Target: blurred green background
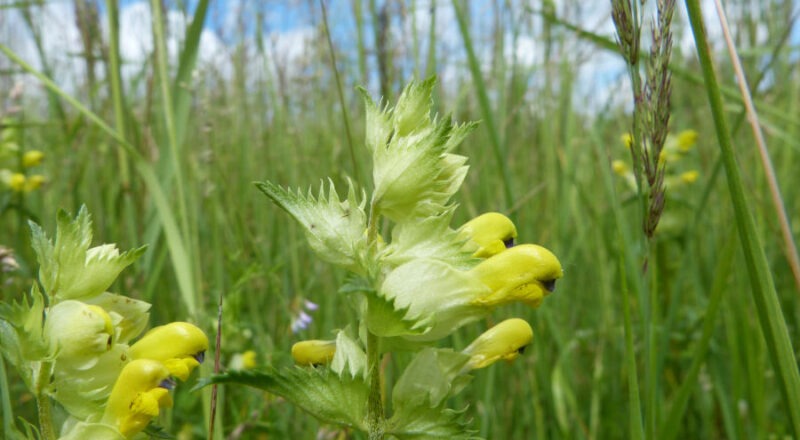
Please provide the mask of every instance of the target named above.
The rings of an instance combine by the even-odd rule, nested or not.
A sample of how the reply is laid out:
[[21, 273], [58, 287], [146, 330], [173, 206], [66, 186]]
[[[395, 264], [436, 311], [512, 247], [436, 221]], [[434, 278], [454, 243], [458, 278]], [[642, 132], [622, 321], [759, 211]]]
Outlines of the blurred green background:
[[[492, 323], [515, 315], [531, 322], [536, 341], [519, 360], [477, 371], [472, 385], [453, 402], [486, 438], [627, 438], [630, 415], [623, 318], [623, 289], [630, 289], [633, 340], [647, 432], [658, 438], [788, 439], [792, 431], [756, 315], [702, 78], [682, 3], [676, 11], [671, 132], [696, 131], [696, 143], [666, 168], [671, 175], [697, 170], [697, 179], [669, 187], [663, 222], [651, 246], [646, 296], [630, 281], [641, 274], [622, 271], [624, 256], [642, 261], [644, 254], [634, 192], [612, 166], [613, 160], [631, 161], [621, 137], [631, 129], [632, 96], [623, 59], [616, 51], [609, 4], [602, 2], [477, 1], [463, 2], [355, 0], [320, 2], [127, 2], [74, 0], [55, 2], [9, 1], [0, 2], [0, 66], [1, 168], [8, 171], [0, 185], [0, 242], [19, 267], [0, 272], [2, 302], [21, 298], [37, 275], [26, 221], [33, 220], [52, 233], [58, 208], [74, 212], [85, 203], [93, 216], [96, 243], [115, 242], [125, 249], [147, 244], [148, 252], [120, 277], [112, 290], [152, 302], [152, 324], [189, 319], [216, 335], [218, 298], [224, 299], [221, 363], [228, 366], [235, 356], [253, 349], [257, 365], [289, 365], [289, 346], [301, 339], [328, 338], [353, 315], [346, 300], [335, 293], [346, 275], [315, 258], [295, 224], [252, 186], [259, 179], [305, 189], [330, 176], [342, 192], [347, 177], [371, 187], [369, 158], [363, 144], [363, 105], [355, 87], [360, 85], [391, 104], [409, 79], [438, 75], [434, 107], [460, 121], [483, 121], [459, 149], [472, 167], [459, 195], [455, 226], [484, 211], [502, 211], [516, 221], [520, 242], [540, 243], [559, 255], [566, 275], [538, 311], [516, 306], [498, 309], [487, 322], [465, 327], [447, 344], [459, 350]], [[800, 234], [800, 196], [796, 166], [800, 141], [800, 31], [797, 1], [728, 1], [728, 18], [756, 103], [795, 238]], [[787, 261], [775, 212], [713, 8], [704, 8], [750, 210], [756, 222], [796, 354], [800, 348], [800, 291]], [[219, 396], [218, 433], [233, 438], [344, 438], [351, 434], [318, 423], [283, 400], [252, 389], [226, 387]], [[174, 409], [158, 421], [167, 431], [185, 438], [207, 436], [207, 400], [181, 386]], [[35, 421], [35, 404], [12, 372], [7, 370], [5, 415]], [[9, 182], [12, 173], [45, 176], [41, 187], [15, 190]], [[409, 359], [399, 354], [385, 365], [390, 381]], [[41, 165], [23, 167], [23, 154], [34, 149], [45, 153]], [[706, 320], [714, 290], [721, 293], [721, 314]], [[293, 331], [292, 325], [303, 310], [314, 319], [307, 328]], [[696, 349], [705, 325], [711, 333], [707, 352]], [[689, 397], [685, 410], [677, 410], [681, 389]], [[48, 89], [32, 70], [53, 82]], [[210, 374], [213, 362], [207, 362], [200, 374]], [[305, 299], [320, 305], [309, 311]]]

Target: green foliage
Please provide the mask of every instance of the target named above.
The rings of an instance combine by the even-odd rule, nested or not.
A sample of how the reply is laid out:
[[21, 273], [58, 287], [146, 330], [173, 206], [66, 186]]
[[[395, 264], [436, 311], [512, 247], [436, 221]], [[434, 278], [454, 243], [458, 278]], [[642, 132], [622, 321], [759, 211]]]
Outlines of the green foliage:
[[[630, 113], [619, 103], [631, 97], [625, 87], [586, 91], [585, 76], [597, 58], [621, 59], [613, 36], [595, 26], [611, 19], [588, 20], [581, 10], [553, 1], [530, 7], [501, 1], [493, 8], [458, 8], [460, 40], [445, 39], [440, 26], [424, 26], [448, 17], [450, 3], [435, 2], [430, 9], [411, 1], [388, 22], [387, 31], [412, 29], [414, 38], [384, 41], [388, 66], [386, 103], [399, 95], [410, 71], [446, 74], [446, 83], [431, 94], [436, 107], [455, 110], [457, 120], [483, 120], [458, 150], [471, 161], [451, 219], [438, 224], [458, 225], [484, 210], [502, 211], [515, 220], [521, 240], [536, 238], [560, 255], [567, 275], [544, 307], [534, 312], [516, 306], [506, 310], [530, 321], [536, 341], [512, 366], [496, 365], [475, 375], [471, 385], [449, 399], [449, 407], [468, 408], [464, 414], [484, 438], [629, 438], [629, 375], [645, 383], [644, 323], [653, 321], [644, 306], [655, 298], [655, 415], [659, 438], [758, 438], [791, 436], [791, 421], [761, 325], [734, 222], [730, 197], [695, 50], [677, 42], [693, 41], [683, 17], [674, 17], [675, 46], [670, 67], [673, 83], [671, 132], [692, 128], [698, 132], [697, 148], [683, 161], [700, 175], [690, 190], [677, 194], [668, 188], [663, 220], [680, 212], [671, 234], [656, 238], [650, 263], [652, 295], [639, 295], [641, 245], [630, 239], [641, 229], [638, 211], [626, 198], [630, 190], [612, 174], [608, 158], [624, 157], [618, 137], [630, 130]], [[268, 178], [286, 188], [302, 188], [329, 175], [344, 197], [347, 177], [370, 168], [370, 159], [360, 152], [364, 136], [354, 136], [356, 165], [344, 141], [343, 106], [355, 134], [364, 132], [363, 98], [351, 85], [368, 84], [373, 97], [376, 54], [367, 2], [357, 1], [330, 18], [357, 16], [352, 33], [331, 35], [336, 64], [313, 25], [300, 70], [272, 55], [273, 29], [258, 23], [248, 29], [226, 28], [228, 41], [241, 42], [240, 50], [229, 47], [224, 69], [193, 63], [191, 52], [202, 54], [200, 9], [183, 10], [192, 32], [169, 25], [179, 36], [180, 60], [165, 69], [173, 107], [167, 105], [153, 56], [136, 63], [121, 56], [111, 37], [113, 26], [101, 8], [96, 18], [110, 33], [87, 34], [95, 49], [70, 52], [69, 61], [94, 66], [108, 76], [70, 76], [46, 45], [33, 55], [7, 53], [17, 34], [1, 44], [5, 59], [2, 120], [17, 149], [4, 151], [3, 168], [18, 160], [17, 153], [37, 148], [47, 154], [39, 169], [49, 180], [40, 191], [13, 195], [0, 191], [0, 245], [11, 249], [19, 268], [0, 272], [1, 307], [33, 299], [28, 292], [39, 268], [29, 244], [29, 218], [53, 232], [58, 209], [76, 212], [84, 202], [93, 214], [95, 242], [117, 242], [123, 250], [149, 243], [148, 251], [120, 275], [115, 291], [152, 304], [153, 323], [191, 317], [210, 329], [217, 315], [217, 295], [224, 295], [221, 364], [224, 369], [236, 355], [255, 349], [257, 364], [288, 364], [291, 344], [306, 338], [333, 338], [345, 322], [352, 320], [363, 293], [332, 295], [347, 277], [305, 245], [305, 229], [267, 203], [251, 183]], [[798, 222], [797, 162], [800, 140], [800, 86], [790, 35], [796, 30], [791, 1], [727, 5], [732, 32], [752, 91], [792, 225]], [[718, 41], [711, 41], [711, 53], [742, 179], [746, 208], [752, 215], [794, 353], [800, 351], [800, 308], [795, 281], [785, 262], [774, 214], [767, 202], [765, 180], [749, 132], [741, 129], [745, 116], [728, 59]], [[262, 390], [236, 386], [219, 393], [215, 439], [237, 432], [244, 437], [307, 438], [357, 435], [315, 423], [282, 399], [264, 398]], [[18, 430], [35, 434], [36, 409], [18, 372], [6, 357], [7, 375], [0, 377], [4, 439]], [[208, 435], [210, 389], [200, 393], [178, 392], [173, 410], [159, 422], [175, 435], [189, 425], [197, 438]], [[396, 228], [385, 232], [387, 258], [396, 267], [408, 263], [407, 255], [455, 255], [454, 248], [400, 249], [397, 235], [424, 230]], [[493, 314], [455, 332], [442, 343], [460, 349], [499, 316]], [[10, 15], [25, 8], [32, 14], [29, 34], [47, 32], [42, 6], [17, 1], [3, 10]], [[288, 330], [306, 297], [320, 304], [309, 327], [295, 334]], [[633, 369], [625, 360], [623, 285], [629, 290]], [[396, 379], [414, 358], [401, 352], [385, 363], [386, 374]], [[250, 17], [268, 16], [268, 5], [229, 11], [247, 25]], [[32, 73], [21, 98], [9, 96], [20, 70]], [[178, 147], [174, 157], [166, 132], [166, 114], [172, 111]], [[344, 97], [338, 100], [331, 67], [339, 67]], [[179, 213], [177, 183], [182, 184], [186, 213]], [[112, 17], [119, 18], [116, 2], [107, 2]], [[460, 57], [462, 45], [471, 47], [468, 61]], [[0, 319], [2, 337], [14, 327]], [[429, 235], [437, 239], [442, 233], [431, 225]], [[374, 1], [375, 19], [383, 3]], [[490, 20], [495, 12], [509, 20]], [[201, 374], [213, 373], [208, 362]]]
[[291, 367], [279, 369], [270, 368], [253, 371], [232, 371], [199, 380], [196, 389], [211, 384], [238, 384], [258, 388], [283, 397], [291, 401], [309, 413], [327, 422], [366, 430], [364, 423], [366, 413], [368, 386], [362, 377], [352, 378], [347, 375], [341, 376], [326, 369]]

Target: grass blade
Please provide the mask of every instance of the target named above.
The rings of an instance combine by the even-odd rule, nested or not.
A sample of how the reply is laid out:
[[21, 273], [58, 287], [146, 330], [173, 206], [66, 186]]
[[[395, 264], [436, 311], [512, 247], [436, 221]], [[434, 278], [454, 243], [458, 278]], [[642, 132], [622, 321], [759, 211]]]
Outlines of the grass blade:
[[724, 111], [722, 97], [712, 62], [701, 9], [698, 0], [687, 0], [686, 3], [698, 56], [702, 70], [720, 149], [727, 176], [728, 185], [751, 284], [753, 298], [757, 308], [759, 323], [764, 335], [773, 365], [776, 369], [787, 414], [795, 437], [800, 437], [800, 376], [785, 321], [761, 242], [756, 232], [754, 221], [745, 198], [744, 189], [737, 161], [733, 149], [733, 145]]

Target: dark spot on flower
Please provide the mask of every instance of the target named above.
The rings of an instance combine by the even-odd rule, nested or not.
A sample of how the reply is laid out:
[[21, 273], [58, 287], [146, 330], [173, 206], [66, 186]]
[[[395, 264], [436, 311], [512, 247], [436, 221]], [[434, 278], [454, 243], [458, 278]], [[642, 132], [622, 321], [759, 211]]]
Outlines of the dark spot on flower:
[[201, 351], [201, 352], [195, 354], [194, 357], [198, 362], [199, 363], [203, 363], [205, 356], [205, 351]]
[[503, 241], [505, 246], [507, 249], [512, 247], [515, 245], [513, 237], [509, 237]]
[[525, 354], [524, 353], [527, 347], [527, 345], [523, 346], [518, 349], [517, 348], [517, 353], [521, 354]]
[[127, 355], [124, 353], [122, 353], [120, 357], [120, 360], [124, 362], [125, 361], [127, 360]]
[[553, 292], [555, 289], [556, 279], [550, 279], [552, 280], [547, 280], [542, 282], [543, 286], [550, 292]]
[[168, 390], [172, 390], [175, 386], [175, 381], [171, 378], [168, 377], [160, 382], [159, 387], [164, 388]]

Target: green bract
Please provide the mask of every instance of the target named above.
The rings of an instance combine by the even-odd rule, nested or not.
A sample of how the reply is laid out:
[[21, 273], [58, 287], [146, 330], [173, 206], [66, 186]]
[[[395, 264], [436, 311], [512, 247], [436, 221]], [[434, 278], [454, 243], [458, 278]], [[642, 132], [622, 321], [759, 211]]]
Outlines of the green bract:
[[372, 155], [375, 190], [372, 195], [372, 205], [388, 218], [401, 223], [416, 218], [439, 214], [446, 208], [451, 197], [457, 192], [467, 173], [466, 157], [450, 153], [477, 124], [454, 125], [449, 117], [439, 120], [430, 116], [432, 101], [431, 94], [436, 80], [432, 78], [422, 83], [412, 83], [405, 88], [394, 109], [382, 108], [375, 104], [363, 90], [367, 122], [366, 144]]
[[[486, 333], [462, 352], [430, 347], [463, 326], [485, 317], [502, 305], [520, 301], [537, 308], [563, 274], [559, 260], [544, 247], [528, 244], [513, 246], [518, 233], [512, 221], [500, 213], [485, 214], [457, 229], [450, 227], [457, 206], [451, 200], [467, 175], [466, 157], [452, 153], [476, 124], [454, 124], [450, 119], [431, 116], [433, 79], [407, 85], [394, 108], [376, 104], [364, 93], [366, 109], [366, 145], [373, 162], [373, 193], [359, 195], [348, 180], [348, 199], [340, 200], [332, 181], [320, 188], [318, 195], [285, 189], [269, 181], [256, 184], [271, 200], [301, 224], [310, 247], [323, 259], [352, 273], [338, 292], [349, 297], [359, 318], [337, 334], [336, 340], [318, 339], [296, 342], [291, 353], [298, 366], [231, 372], [208, 379], [204, 384], [236, 382], [261, 388], [284, 397], [324, 421], [367, 431], [374, 440], [387, 434], [400, 439], [445, 438], [473, 438], [457, 411], [446, 408], [447, 401], [470, 381], [469, 371], [487, 366], [500, 359], [513, 360], [533, 337], [529, 325], [520, 319], [507, 321]], [[384, 354], [396, 350], [415, 351], [392, 391], [392, 414], [385, 413], [381, 361]]]
[[92, 237], [90, 216], [86, 208], [82, 206], [74, 222], [65, 211], [58, 212], [56, 239], [54, 244], [48, 240], [46, 235], [37, 224], [31, 223], [33, 234], [32, 241], [40, 266], [40, 279], [46, 292], [57, 301], [69, 299], [83, 299], [95, 297], [108, 289], [123, 269], [135, 261], [144, 252], [145, 247], [122, 253], [112, 243], [90, 248]]

